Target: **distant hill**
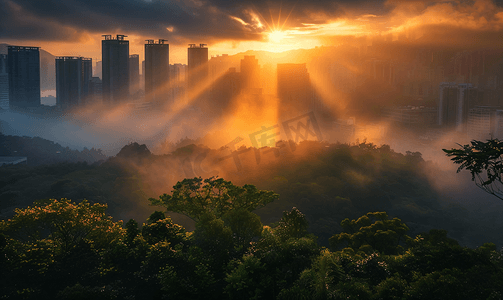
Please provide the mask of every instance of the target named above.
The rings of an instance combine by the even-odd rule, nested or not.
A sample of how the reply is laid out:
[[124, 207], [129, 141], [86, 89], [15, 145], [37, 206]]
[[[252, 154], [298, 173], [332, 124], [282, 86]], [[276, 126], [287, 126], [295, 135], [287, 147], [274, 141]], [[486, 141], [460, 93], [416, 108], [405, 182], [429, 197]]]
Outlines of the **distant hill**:
[[[56, 86], [55, 81], [55, 56], [48, 52], [40, 48], [40, 68], [41, 86], [41, 90], [55, 90]], [[1, 43], [0, 46], [0, 54], [8, 54], [8, 48], [9, 44]], [[35, 46], [37, 45], [32, 45]]]
[[84, 151], [73, 150], [68, 147], [64, 147], [57, 143], [39, 137], [13, 136], [0, 134], [0, 156], [22, 156], [28, 158], [28, 165], [35, 166], [46, 164], [52, 164], [66, 162], [74, 163], [79, 162], [86, 162], [90, 164], [107, 159], [106, 155], [102, 154], [100, 149], [90, 149], [84, 148]]

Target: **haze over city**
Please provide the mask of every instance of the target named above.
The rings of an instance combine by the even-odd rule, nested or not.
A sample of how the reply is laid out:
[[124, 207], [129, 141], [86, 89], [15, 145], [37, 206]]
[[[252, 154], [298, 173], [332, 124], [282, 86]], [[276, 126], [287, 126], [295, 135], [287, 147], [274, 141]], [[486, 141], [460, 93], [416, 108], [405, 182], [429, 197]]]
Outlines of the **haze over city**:
[[[401, 284], [402, 299], [411, 299], [423, 292], [422, 279], [454, 273], [479, 274], [480, 261], [489, 261], [494, 270], [501, 270], [503, 210], [500, 192], [493, 184], [503, 184], [502, 172], [497, 170], [491, 181], [479, 173], [462, 170], [471, 164], [454, 164], [451, 156], [497, 151], [503, 136], [503, 1], [489, 0], [276, 1], [162, 0], [60, 1], [0, 0], [0, 220], [0, 250], [16, 258], [0, 263], [17, 272], [12, 278], [23, 278], [23, 268], [39, 262], [23, 258], [22, 249], [58, 242], [61, 235], [50, 233], [43, 241], [30, 235], [27, 243], [17, 231], [32, 224], [19, 216], [49, 213], [67, 218], [61, 209], [86, 211], [87, 200], [99, 213], [87, 219], [107, 220], [107, 234], [81, 238], [53, 256], [78, 258], [84, 243], [107, 258], [86, 269], [61, 262], [72, 276], [51, 288], [33, 279], [0, 285], [13, 300], [20, 295], [35, 299], [39, 293], [50, 299], [100, 293], [138, 300], [143, 295], [192, 299], [209, 291], [217, 298], [244, 299], [251, 298], [290, 299], [296, 293], [324, 299], [346, 299], [355, 291], [383, 298], [385, 288]], [[444, 268], [445, 256], [423, 265], [437, 265], [439, 270], [404, 271], [407, 257], [416, 259], [424, 249], [449, 246], [445, 253], [470, 252], [484, 257], [466, 269], [455, 264]], [[370, 264], [373, 258], [392, 272], [368, 278], [347, 266]], [[497, 290], [478, 283], [465, 294], [496, 298]], [[203, 193], [228, 203], [190, 207]], [[61, 275], [53, 262], [38, 273], [54, 278]], [[357, 234], [375, 226], [372, 238], [357, 242]], [[487, 146], [486, 151], [464, 146], [474, 140]], [[332, 266], [327, 276], [317, 277], [323, 263]], [[282, 255], [286, 257], [273, 272], [269, 268]], [[116, 262], [126, 257], [132, 261], [127, 268]], [[289, 257], [297, 248], [310, 254]], [[79, 214], [68, 213], [71, 222], [79, 220]], [[316, 290], [321, 278], [332, 280]], [[465, 288], [461, 283], [446, 299]], [[503, 287], [494, 274], [491, 285]], [[499, 167], [500, 155], [494, 156], [495, 164], [484, 165]], [[258, 284], [253, 272], [267, 279]], [[138, 283], [127, 284], [124, 278], [136, 278]], [[263, 253], [283, 253], [272, 259]], [[448, 155], [453, 147], [466, 150]], [[299, 268], [286, 265], [299, 260]]]

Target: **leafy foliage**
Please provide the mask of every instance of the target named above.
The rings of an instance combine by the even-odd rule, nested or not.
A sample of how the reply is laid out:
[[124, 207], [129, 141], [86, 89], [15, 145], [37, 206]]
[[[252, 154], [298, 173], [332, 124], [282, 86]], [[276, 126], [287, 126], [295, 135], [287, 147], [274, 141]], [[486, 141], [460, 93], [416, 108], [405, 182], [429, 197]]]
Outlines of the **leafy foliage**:
[[106, 248], [109, 244], [122, 238], [124, 232], [121, 222], [114, 222], [111, 217], [105, 214], [106, 205], [102, 204], [91, 204], [86, 201], [76, 204], [67, 199], [56, 200], [52, 199], [49, 200], [36, 202], [34, 206], [23, 209], [16, 209], [16, 215], [9, 221], [2, 220], [0, 224], [1, 231], [6, 234], [19, 240], [30, 242], [41, 240], [50, 240], [57, 244], [63, 253], [68, 251], [80, 244], [81, 242], [92, 243], [94, 248], [102, 249]]
[[[223, 299], [406, 299], [498, 299], [503, 288], [503, 252], [497, 251], [494, 244], [485, 244], [478, 249], [463, 248], [443, 230], [432, 230], [406, 242], [404, 251], [397, 255], [396, 236], [404, 236], [407, 227], [398, 219], [389, 219], [385, 212], [369, 213], [355, 220], [344, 219], [341, 226], [355, 238], [349, 241], [349, 247], [337, 252], [321, 248], [313, 235], [308, 233], [306, 218], [297, 208], [284, 212], [281, 220], [274, 227], [262, 226], [258, 217], [246, 209], [230, 210], [218, 218], [211, 209], [199, 217], [195, 231], [190, 233], [159, 211], [152, 213], [140, 230], [136, 221], [130, 220], [123, 230], [121, 222], [115, 222], [105, 214], [106, 206], [87, 202], [75, 203], [67, 199], [39, 201], [35, 206], [17, 210], [14, 218], [0, 222], [0, 289], [4, 299]], [[390, 230], [396, 234], [393, 239], [379, 233]], [[262, 228], [261, 235], [256, 232], [258, 227]]]
[[[341, 245], [346, 244], [346, 247], [355, 252], [370, 254], [376, 251], [385, 254], [398, 254], [403, 253], [403, 247], [399, 244], [409, 238], [405, 234], [409, 229], [400, 219], [396, 218], [389, 220], [388, 215], [384, 212], [371, 212], [355, 220], [344, 219], [341, 223], [344, 232], [331, 237], [329, 241], [332, 249], [339, 249]], [[372, 223], [372, 219], [376, 220]]]
[[456, 164], [460, 165], [457, 171], [458, 172], [464, 169], [470, 171], [473, 180], [477, 186], [500, 199], [503, 200], [503, 184], [502, 179], [503, 165], [503, 161], [502, 157], [503, 153], [503, 142], [496, 139], [492, 139], [485, 142], [473, 140], [470, 144], [462, 145], [460, 149], [443, 149], [447, 156], [452, 157], [451, 160]]
[[212, 177], [204, 180], [200, 178], [185, 179], [177, 183], [173, 188], [172, 195], [164, 194], [157, 199], [153, 198], [148, 199], [154, 205], [158, 205], [166, 207], [168, 211], [181, 213], [197, 221], [205, 214], [209, 213], [219, 218], [232, 210], [238, 210], [243, 209], [249, 211], [257, 209], [278, 198], [278, 195], [270, 191], [260, 191], [254, 185], [235, 186], [230, 181], [226, 181], [222, 178], [216, 178]]

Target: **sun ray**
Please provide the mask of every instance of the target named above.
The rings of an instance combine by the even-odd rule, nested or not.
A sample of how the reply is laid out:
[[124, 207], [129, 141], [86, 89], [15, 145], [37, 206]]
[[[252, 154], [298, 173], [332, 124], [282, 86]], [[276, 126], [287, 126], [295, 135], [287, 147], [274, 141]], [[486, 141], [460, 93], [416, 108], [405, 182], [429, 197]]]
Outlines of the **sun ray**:
[[281, 30], [283, 30], [284, 27], [289, 18], [293, 11], [295, 7], [295, 3], [292, 7], [292, 8], [287, 16], [280, 29]]
[[[264, 17], [260, 12], [255, 6], [253, 6], [255, 10], [255, 11], [259, 16], [265, 23], [267, 27], [268, 30], [272, 30], [272, 28], [265, 18]], [[272, 15], [271, 16], [272, 18]]]
[[281, 15], [282, 7], [282, 3], [280, 3], [280, 7], [278, 17], [277, 24], [277, 28], [276, 26], [275, 30], [280, 30], [280, 23]]

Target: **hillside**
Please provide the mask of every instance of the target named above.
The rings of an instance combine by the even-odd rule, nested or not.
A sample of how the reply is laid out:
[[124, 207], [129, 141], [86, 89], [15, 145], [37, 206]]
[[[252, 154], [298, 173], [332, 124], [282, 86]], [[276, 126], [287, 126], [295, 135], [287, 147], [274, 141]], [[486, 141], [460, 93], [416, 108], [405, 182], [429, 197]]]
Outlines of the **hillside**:
[[[304, 213], [310, 225], [310, 231], [318, 236], [321, 245], [327, 245], [329, 237], [341, 230], [339, 223], [345, 217], [355, 218], [369, 211], [386, 211], [393, 217], [401, 218], [415, 234], [435, 228], [446, 229], [450, 236], [458, 240], [464, 245], [475, 247], [489, 241], [503, 245], [503, 240], [498, 230], [500, 222], [494, 211], [484, 211], [485, 217], [480, 219], [479, 212], [471, 211], [447, 198], [432, 185], [428, 174], [434, 173], [442, 177], [442, 171], [432, 164], [423, 160], [419, 152], [397, 153], [385, 145], [379, 147], [365, 143], [352, 145], [311, 142], [301, 142], [292, 152], [289, 148], [255, 150], [251, 148], [239, 149], [240, 169], [237, 168], [236, 162], [226, 149], [212, 149], [202, 146], [190, 145], [180, 148], [168, 155], [154, 155], [145, 147], [134, 143], [125, 147], [117, 157], [109, 158], [105, 163], [92, 165], [80, 163], [63, 163], [41, 166], [5, 166], [0, 168], [0, 188], [2, 216], [7, 218], [12, 212], [14, 207], [25, 207], [37, 199], [54, 198], [68, 198], [78, 202], [86, 198], [92, 202], [109, 204], [111, 216], [118, 219], [145, 219], [155, 208], [149, 206], [147, 199], [171, 192], [173, 186], [184, 178], [218, 176], [239, 185], [253, 184], [261, 189], [274, 191], [281, 196], [278, 200], [257, 211], [265, 224], [270, 224], [278, 221], [283, 211], [296, 207]], [[171, 214], [175, 221], [191, 229], [194, 225], [191, 221], [176, 214]], [[466, 185], [466, 192], [477, 188], [473, 185]], [[258, 163], [256, 151], [260, 151], [260, 160]]]

